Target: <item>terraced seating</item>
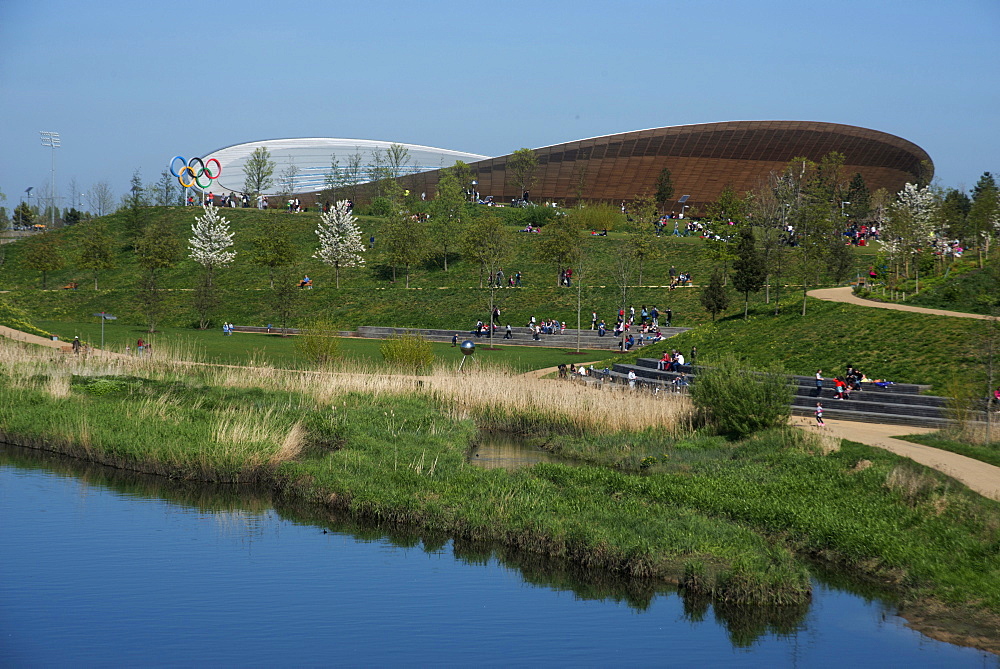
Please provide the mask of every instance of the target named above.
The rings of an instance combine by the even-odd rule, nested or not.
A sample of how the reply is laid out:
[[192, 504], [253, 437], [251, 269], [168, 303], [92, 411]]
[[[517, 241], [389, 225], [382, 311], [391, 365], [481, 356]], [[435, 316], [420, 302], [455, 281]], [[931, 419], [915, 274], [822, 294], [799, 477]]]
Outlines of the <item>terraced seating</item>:
[[[478, 337], [471, 330], [397, 328], [370, 326], [362, 326], [358, 328], [356, 336], [370, 338], [385, 338], [392, 335], [413, 332], [419, 333], [430, 341], [450, 342], [454, 334], [458, 334], [460, 340], [469, 339], [478, 343], [485, 343], [491, 341], [487, 332]], [[572, 348], [576, 346], [578, 330], [568, 329], [559, 334], [539, 334], [539, 340], [534, 340], [530, 331], [525, 327], [513, 327], [512, 332], [512, 339], [503, 339], [505, 328], [499, 328], [495, 331], [493, 341], [496, 344], [524, 346], [538, 346]], [[600, 338], [595, 330], [579, 330], [581, 348], [601, 350], [617, 350], [619, 340], [610, 334]], [[672, 337], [691, 328], [661, 328], [664, 338]], [[637, 341], [636, 348], [640, 345]]]
[[[832, 384], [827, 382], [817, 397], [814, 377], [802, 376], [791, 376], [794, 387], [794, 394], [791, 407], [793, 415], [812, 415], [817, 401], [823, 402], [825, 417], [836, 419], [940, 428], [946, 426], [949, 422], [945, 414], [947, 398], [920, 394], [929, 387], [913, 384], [896, 384], [883, 388], [871, 383], [862, 383], [862, 391], [851, 392], [850, 399], [840, 400], [835, 398]], [[679, 374], [656, 369], [657, 359], [638, 359], [634, 365], [615, 364], [608, 380], [619, 383], [631, 369], [645, 384], [665, 386]], [[698, 367], [685, 366], [684, 372], [691, 375], [690, 382], [696, 383]]]

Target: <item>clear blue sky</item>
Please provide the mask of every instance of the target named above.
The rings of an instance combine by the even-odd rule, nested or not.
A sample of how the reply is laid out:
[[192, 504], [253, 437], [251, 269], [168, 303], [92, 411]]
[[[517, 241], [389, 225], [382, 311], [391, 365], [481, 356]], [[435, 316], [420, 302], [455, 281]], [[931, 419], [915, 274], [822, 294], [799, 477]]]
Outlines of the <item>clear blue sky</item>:
[[40, 146], [39, 130], [60, 131], [63, 145], [56, 151], [57, 189], [66, 198], [73, 177], [81, 193], [102, 179], [122, 194], [137, 167], [146, 181], [154, 181], [173, 155], [196, 156], [233, 143], [280, 137], [331, 136], [399, 141], [494, 155], [593, 136], [652, 127], [732, 120], [816, 120], [862, 126], [902, 136], [929, 151], [941, 186], [970, 188], [984, 171], [1000, 171], [1000, 0], [839, 0], [737, 0], [436, 2], [328, 1], [255, 2], [75, 2], [52, 0], [1, 0], [0, 5], [0, 185], [10, 209], [27, 187], [45, 188], [50, 176], [50, 150]]

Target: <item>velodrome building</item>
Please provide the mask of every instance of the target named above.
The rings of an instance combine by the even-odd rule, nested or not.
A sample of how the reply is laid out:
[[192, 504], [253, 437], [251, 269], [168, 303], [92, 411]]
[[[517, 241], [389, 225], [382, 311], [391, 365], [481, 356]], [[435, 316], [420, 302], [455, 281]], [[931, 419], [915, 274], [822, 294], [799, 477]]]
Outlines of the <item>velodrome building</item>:
[[[530, 190], [531, 201], [570, 204], [579, 199], [617, 203], [655, 192], [656, 181], [663, 168], [670, 168], [677, 198], [689, 194], [688, 204], [696, 206], [714, 201], [728, 184], [739, 193], [758, 187], [771, 172], [781, 172], [791, 159], [802, 156], [817, 161], [834, 150], [845, 155], [845, 176], [861, 173], [870, 191], [883, 187], [897, 193], [906, 182], [929, 181], [934, 171], [930, 156], [916, 144], [885, 132], [835, 123], [791, 121], [733, 121], [662, 127], [584, 139], [533, 149], [539, 161]], [[244, 178], [242, 167], [247, 157], [260, 145], [267, 148], [276, 164], [275, 179], [293, 163], [297, 172], [293, 190], [306, 202], [314, 200], [325, 186], [325, 178], [334, 157], [342, 168], [350, 155], [361, 154], [363, 164], [358, 181], [364, 182], [375, 153], [384, 153], [393, 142], [386, 141], [322, 138], [263, 140], [224, 148], [203, 157], [218, 159], [223, 167], [217, 190], [241, 190]], [[404, 143], [410, 160], [397, 178], [406, 189], [433, 198], [441, 169], [453, 165], [457, 159], [469, 164], [480, 196], [492, 196], [498, 204], [521, 197], [520, 188], [507, 171], [509, 155], [494, 157]]]

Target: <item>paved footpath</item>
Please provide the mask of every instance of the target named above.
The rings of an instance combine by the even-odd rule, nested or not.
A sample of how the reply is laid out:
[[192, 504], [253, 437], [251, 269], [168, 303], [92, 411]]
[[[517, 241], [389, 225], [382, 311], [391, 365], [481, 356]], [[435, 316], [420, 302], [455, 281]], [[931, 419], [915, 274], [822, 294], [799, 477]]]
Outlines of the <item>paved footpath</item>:
[[808, 291], [806, 295], [820, 300], [842, 302], [862, 306], [927, 314], [954, 317], [979, 319], [986, 320], [989, 316], [969, 313], [918, 307], [902, 304], [886, 303], [860, 298], [853, 294], [853, 288], [848, 286], [839, 288], [817, 289]]
[[1000, 501], [1000, 467], [958, 454], [924, 445], [893, 438], [901, 433], [916, 434], [935, 432], [932, 429], [825, 419], [826, 428], [817, 428], [813, 419], [795, 415], [791, 423], [808, 430], [821, 430], [821, 433], [884, 449], [939, 471], [954, 478], [985, 497]]
[[[55, 349], [65, 353], [72, 353], [72, 343], [58, 340], [54, 341], [48, 338], [20, 331], [4, 326], [0, 326], [0, 337], [8, 338], [13, 340]], [[88, 354], [92, 356], [109, 359], [123, 357], [121, 354], [95, 348]]]

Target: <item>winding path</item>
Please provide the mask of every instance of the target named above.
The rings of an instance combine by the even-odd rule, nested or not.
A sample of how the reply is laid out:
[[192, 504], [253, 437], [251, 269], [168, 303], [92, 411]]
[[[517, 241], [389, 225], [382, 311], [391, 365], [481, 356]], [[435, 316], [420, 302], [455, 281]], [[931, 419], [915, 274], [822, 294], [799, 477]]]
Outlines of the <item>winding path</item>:
[[944, 316], [987, 320], [989, 316], [969, 313], [918, 307], [902, 304], [886, 303], [860, 298], [853, 294], [853, 287], [844, 287], [809, 290], [806, 295], [820, 300], [840, 302], [861, 306]]

